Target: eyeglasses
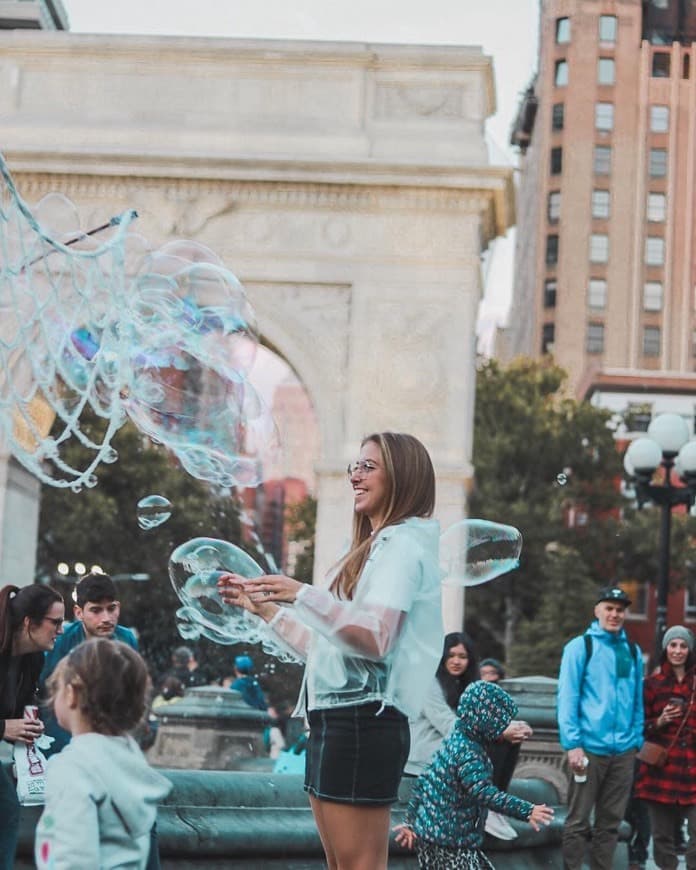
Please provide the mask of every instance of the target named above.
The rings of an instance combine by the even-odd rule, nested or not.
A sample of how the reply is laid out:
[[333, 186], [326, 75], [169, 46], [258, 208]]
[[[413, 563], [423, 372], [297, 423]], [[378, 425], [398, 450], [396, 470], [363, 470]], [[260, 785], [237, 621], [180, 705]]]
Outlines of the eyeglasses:
[[363, 476], [369, 475], [372, 471], [377, 470], [379, 466], [368, 460], [358, 460], [358, 461], [351, 463], [347, 466], [347, 474], [349, 478], [356, 474]]
[[43, 619], [52, 623], [56, 628], [61, 628], [65, 620], [61, 618], [53, 618], [46, 615]]

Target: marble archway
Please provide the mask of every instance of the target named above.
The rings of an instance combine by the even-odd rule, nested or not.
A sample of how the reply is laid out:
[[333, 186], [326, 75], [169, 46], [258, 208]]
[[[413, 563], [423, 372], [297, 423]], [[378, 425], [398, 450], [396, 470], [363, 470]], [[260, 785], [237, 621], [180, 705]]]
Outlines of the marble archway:
[[[365, 432], [388, 428], [412, 431], [430, 447], [438, 475], [438, 514], [445, 524], [463, 516], [471, 467], [476, 315], [481, 293], [479, 261], [482, 249], [513, 221], [511, 170], [489, 166], [483, 136], [484, 119], [493, 111], [492, 62], [477, 49], [316, 43], [30, 34], [16, 31], [0, 50], [0, 112], [3, 118], [3, 149], [24, 198], [31, 202], [50, 190], [59, 190], [96, 217], [134, 207], [140, 212], [139, 230], [152, 240], [188, 237], [211, 246], [246, 285], [265, 336], [282, 353], [306, 385], [319, 421], [317, 572], [330, 565], [344, 536], [349, 510], [342, 471]], [[3, 502], [0, 519], [5, 528], [14, 521]], [[24, 581], [31, 579], [31, 564], [23, 568]]]

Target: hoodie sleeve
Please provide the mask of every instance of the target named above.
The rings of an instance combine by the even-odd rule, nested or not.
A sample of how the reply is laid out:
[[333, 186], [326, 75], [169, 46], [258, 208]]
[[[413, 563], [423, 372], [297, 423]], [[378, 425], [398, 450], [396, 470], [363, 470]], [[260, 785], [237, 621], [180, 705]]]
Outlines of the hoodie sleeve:
[[641, 657], [637, 654], [635, 663], [636, 681], [636, 685], [634, 695], [634, 711], [633, 722], [635, 738], [634, 743], [636, 749], [640, 748], [644, 741], [645, 716], [644, 709], [643, 676], [643, 666]]
[[489, 774], [482, 765], [480, 759], [474, 754], [467, 753], [459, 769], [459, 777], [465, 791], [469, 793], [475, 801], [492, 810], [523, 821], [527, 821], [535, 806], [529, 802], [500, 790], [492, 782]]
[[558, 685], [558, 720], [560, 743], [564, 750], [568, 751], [582, 746], [580, 723], [580, 705], [585, 652], [582, 637], [576, 637], [565, 646], [562, 657]]
[[57, 756], [50, 762], [47, 780], [45, 807], [36, 829], [35, 854], [38, 870], [92, 870], [100, 866], [100, 855], [98, 809], [87, 784], [80, 777], [79, 772], [60, 762], [65, 760]]

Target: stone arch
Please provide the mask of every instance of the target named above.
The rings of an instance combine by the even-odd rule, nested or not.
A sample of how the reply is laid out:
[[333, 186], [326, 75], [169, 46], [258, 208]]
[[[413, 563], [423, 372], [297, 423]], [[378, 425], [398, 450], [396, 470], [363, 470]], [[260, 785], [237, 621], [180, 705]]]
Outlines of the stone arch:
[[[481, 294], [480, 249], [513, 222], [512, 170], [489, 166], [483, 129], [495, 106], [491, 60], [477, 48], [96, 36], [16, 33], [3, 52], [5, 125], [3, 147], [24, 198], [31, 203], [50, 191], [60, 190], [85, 212], [109, 216], [134, 207], [142, 215], [137, 230], [154, 242], [183, 237], [200, 241], [215, 250], [246, 286], [265, 335], [286, 357], [310, 392], [321, 430], [318, 483], [317, 574], [330, 565], [344, 540], [347, 515], [343, 467], [365, 432], [394, 427], [413, 432], [428, 444], [438, 475], [438, 516], [445, 526], [463, 517], [471, 465], [476, 315]], [[14, 518], [0, 507], [6, 538]], [[65, 103], [64, 93], [80, 93], [79, 105]], [[20, 576], [30, 581], [32, 564]]]

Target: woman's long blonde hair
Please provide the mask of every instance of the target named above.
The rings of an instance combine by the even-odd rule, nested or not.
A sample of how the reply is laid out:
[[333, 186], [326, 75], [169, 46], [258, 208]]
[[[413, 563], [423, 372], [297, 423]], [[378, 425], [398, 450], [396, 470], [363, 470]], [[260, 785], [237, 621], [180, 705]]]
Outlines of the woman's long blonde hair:
[[430, 517], [434, 511], [435, 497], [435, 474], [429, 454], [421, 442], [413, 436], [403, 433], [384, 432], [368, 435], [361, 443], [361, 447], [370, 442], [375, 443], [380, 450], [387, 481], [386, 506], [381, 524], [378, 529], [372, 529], [369, 518], [365, 514], [354, 513], [351, 549], [338, 564], [338, 569], [330, 588], [340, 597], [346, 599], [352, 599], [356, 585], [369, 555], [372, 536], [381, 528], [399, 523], [409, 517]]

